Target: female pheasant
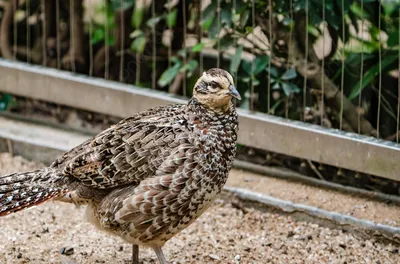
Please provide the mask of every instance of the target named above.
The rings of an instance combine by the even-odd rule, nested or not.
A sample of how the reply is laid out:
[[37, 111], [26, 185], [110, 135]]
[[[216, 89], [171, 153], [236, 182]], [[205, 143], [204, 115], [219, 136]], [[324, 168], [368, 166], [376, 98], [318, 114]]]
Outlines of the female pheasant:
[[174, 105], [157, 107], [137, 114], [124, 120], [71, 150], [55, 161], [50, 167], [32, 172], [16, 173], [0, 177], [0, 216], [38, 205], [52, 199], [81, 205], [86, 203], [89, 220], [102, 230], [115, 234], [134, 246], [133, 262], [138, 264], [138, 246], [148, 246], [153, 248], [161, 264], [167, 263], [161, 249], [165, 242], [189, 225], [207, 209], [225, 184], [235, 156], [238, 125], [238, 117], [232, 99], [242, 99], [233, 84], [233, 77], [227, 72], [220, 69], [210, 69], [202, 75], [195, 85], [192, 97], [186, 105]]

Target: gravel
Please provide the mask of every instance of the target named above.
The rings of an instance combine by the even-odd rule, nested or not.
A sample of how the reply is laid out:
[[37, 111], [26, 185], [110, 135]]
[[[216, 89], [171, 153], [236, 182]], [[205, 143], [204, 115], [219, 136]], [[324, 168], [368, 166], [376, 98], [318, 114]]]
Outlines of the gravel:
[[325, 210], [332, 211], [362, 219], [373, 221], [377, 223], [394, 226], [400, 226], [400, 206], [379, 201], [374, 200], [367, 197], [356, 196], [332, 190], [325, 189], [304, 184], [271, 177], [262, 176], [254, 173], [238, 170], [232, 170], [228, 180], [227, 185], [234, 187], [250, 189], [249, 190], [265, 194], [281, 199], [317, 207]]
[[[284, 215], [274, 212], [265, 212], [250, 208], [246, 208], [245, 212], [229, 200], [218, 199], [208, 211], [193, 224], [167, 243], [164, 248], [165, 255], [171, 263], [315, 263], [400, 263], [400, 255], [398, 247], [389, 243], [385, 244], [373, 238], [365, 239], [339, 229], [331, 229], [309, 222], [297, 221], [289, 215]], [[5, 217], [0, 219], [0, 236], [3, 240], [0, 244], [0, 263], [130, 263], [131, 246], [122, 242], [119, 238], [110, 236], [99, 231], [89, 224], [83, 221], [84, 208], [77, 208], [73, 205], [49, 202], [45, 205]], [[41, 165], [25, 161], [21, 158], [10, 158], [9, 155], [0, 154], [0, 174], [37, 168]], [[155, 255], [150, 249], [141, 249], [140, 256], [142, 263], [157, 263]]]

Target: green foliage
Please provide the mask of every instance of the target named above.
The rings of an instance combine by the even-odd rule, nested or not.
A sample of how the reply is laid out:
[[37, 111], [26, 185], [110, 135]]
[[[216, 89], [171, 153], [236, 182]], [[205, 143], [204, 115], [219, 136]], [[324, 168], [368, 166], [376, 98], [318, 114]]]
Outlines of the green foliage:
[[9, 94], [0, 93], [0, 112], [2, 111], [6, 111], [11, 107], [15, 105], [15, 101], [13, 96]]
[[[114, 18], [116, 6], [117, 1], [113, 0], [111, 5], [102, 5], [98, 7], [96, 14], [99, 14], [105, 18], [100, 19], [98, 20], [102, 22], [92, 21], [93, 25], [91, 40], [91, 44], [95, 44], [101, 42], [107, 42], [108, 45], [113, 45], [115, 41], [113, 34], [105, 34], [107, 29], [110, 33], [115, 27]], [[125, 0], [124, 6], [127, 6], [129, 1]], [[107, 41], [106, 39], [107, 36]]]
[[280, 75], [279, 75], [278, 71], [275, 67], [271, 67], [270, 71], [267, 67], [267, 70], [269, 70], [271, 74], [271, 83], [272, 87], [270, 87], [274, 90], [283, 90], [284, 94], [287, 96], [291, 95], [293, 93], [300, 93], [300, 89], [296, 84], [289, 82], [297, 77], [297, 73], [295, 69], [294, 68], [290, 68], [284, 72]]
[[[355, 103], [361, 93], [377, 89], [379, 76], [384, 80], [393, 76], [393, 70], [398, 69], [398, 55], [400, 46], [399, 13], [400, 3], [393, 1], [361, 0], [257, 0], [251, 1], [241, 0], [231, 1], [210, 1], [201, 14], [195, 1], [187, 1], [186, 26], [188, 34], [192, 37], [202, 30], [204, 34], [188, 47], [174, 47], [172, 51], [172, 65], [163, 67], [157, 85], [162, 89], [171, 84], [178, 75], [183, 73], [191, 82], [199, 76], [200, 53], [205, 54], [210, 48], [219, 49], [224, 56], [220, 57], [220, 66], [229, 70], [237, 80], [239, 92], [243, 95], [242, 107], [249, 108], [250, 91], [254, 90], [257, 96], [255, 100], [255, 109], [266, 112], [271, 111], [279, 115], [287, 115], [297, 118], [302, 115], [303, 110], [300, 102], [314, 100], [315, 95], [310, 94], [310, 88], [314, 88], [312, 82], [307, 82], [304, 88], [304, 80], [289, 59], [287, 38], [282, 42], [279, 36], [292, 32], [291, 38], [299, 43], [305, 40], [300, 38], [307, 34], [310, 47], [319, 42], [324, 35], [330, 35], [333, 44], [329, 49], [332, 53], [325, 52], [324, 73], [337, 87], [341, 87], [342, 76], [345, 81], [344, 94]], [[126, 1], [122, 4], [134, 6], [131, 22], [133, 27], [131, 49], [136, 53], [148, 55], [146, 47], [151, 41], [152, 34], [149, 30], [155, 28], [172, 28], [175, 37], [182, 33], [182, 0], [175, 5], [165, 6], [163, 11], [152, 15], [148, 7], [135, 6], [136, 1]], [[382, 86], [382, 107], [390, 117], [397, 111], [390, 99], [397, 98], [397, 87]], [[203, 69], [215, 67], [217, 61], [203, 56]], [[105, 38], [99, 26], [93, 33], [94, 42]], [[271, 33], [273, 37], [272, 52], [268, 51]], [[166, 50], [156, 50], [159, 56], [169, 54]], [[253, 45], [253, 41], [261, 42], [265, 47]], [[304, 50], [305, 46], [303, 42], [299, 47]], [[270, 100], [269, 110], [265, 103]], [[273, 18], [274, 22], [270, 24], [269, 17]], [[110, 28], [113, 22], [109, 19]], [[157, 31], [157, 36], [163, 33]], [[272, 25], [272, 32], [268, 31]], [[307, 28], [303, 25], [308, 22]], [[304, 20], [307, 13], [308, 19]]]
[[180, 60], [176, 59], [174, 65], [163, 72], [163, 73], [158, 81], [158, 85], [161, 87], [164, 87], [170, 84], [174, 79], [179, 72], [180, 68], [182, 67], [182, 63]]

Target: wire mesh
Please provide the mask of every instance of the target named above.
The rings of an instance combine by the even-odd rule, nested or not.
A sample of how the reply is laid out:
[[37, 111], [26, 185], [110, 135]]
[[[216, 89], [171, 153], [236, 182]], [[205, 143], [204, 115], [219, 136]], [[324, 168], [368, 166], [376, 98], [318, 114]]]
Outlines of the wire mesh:
[[[0, 15], [3, 20], [7, 6], [13, 9], [8, 42], [11, 56], [7, 56], [7, 49], [1, 46], [3, 57], [89, 75], [191, 97], [191, 88], [204, 70], [214, 67], [220, 67], [231, 71], [244, 100], [238, 106], [247, 109], [312, 123], [327, 127], [399, 141], [400, 120], [400, 46], [400, 9], [398, 3], [381, 1], [337, 1], [333, 7], [325, 0], [318, 3], [314, 1], [288, 1], [200, 0], [196, 1], [166, 0], [161, 3], [151, 0], [132, 1], [126, 0], [49, 1], [41, 0], [38, 8], [29, 0], [24, 1], [10, 0]], [[74, 27], [78, 22], [79, 8], [83, 8], [84, 26], [83, 35], [79, 35]], [[79, 39], [85, 48], [79, 48]], [[80, 52], [84, 53], [83, 58], [79, 57]]]

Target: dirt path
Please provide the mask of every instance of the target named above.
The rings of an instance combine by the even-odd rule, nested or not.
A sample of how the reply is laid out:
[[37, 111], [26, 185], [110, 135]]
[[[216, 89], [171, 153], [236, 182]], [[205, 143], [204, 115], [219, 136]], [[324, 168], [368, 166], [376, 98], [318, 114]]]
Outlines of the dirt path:
[[[297, 263], [400, 263], [399, 249], [393, 245], [381, 243], [373, 239], [367, 240], [341, 230], [325, 228], [312, 223], [294, 221], [291, 217], [251, 209], [246, 213], [234, 208], [229, 201], [217, 200], [207, 212], [192, 225], [167, 243], [164, 250], [167, 258], [171, 263]], [[131, 247], [119, 239], [100, 232], [82, 220], [83, 208], [78, 209], [71, 205], [59, 203], [49, 203], [45, 205], [0, 219], [0, 236], [3, 240], [0, 244], [0, 263], [130, 263]], [[38, 164], [26, 162], [21, 158], [11, 158], [7, 155], [0, 155], [0, 175], [14, 171], [19, 171], [37, 168]], [[144, 263], [156, 263], [155, 256], [151, 250], [143, 249], [140, 257]], [[73, 254], [68, 256], [62, 255], [58, 251], [63, 247], [73, 247]], [[261, 184], [252, 182], [253, 187]]]

